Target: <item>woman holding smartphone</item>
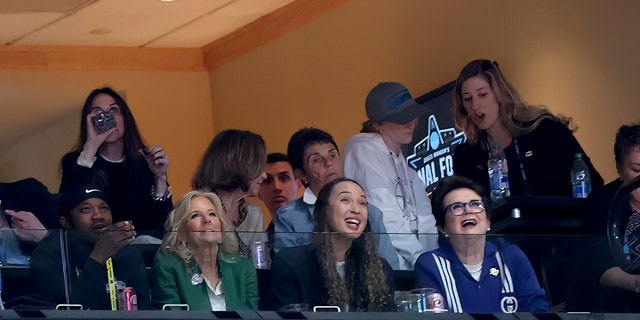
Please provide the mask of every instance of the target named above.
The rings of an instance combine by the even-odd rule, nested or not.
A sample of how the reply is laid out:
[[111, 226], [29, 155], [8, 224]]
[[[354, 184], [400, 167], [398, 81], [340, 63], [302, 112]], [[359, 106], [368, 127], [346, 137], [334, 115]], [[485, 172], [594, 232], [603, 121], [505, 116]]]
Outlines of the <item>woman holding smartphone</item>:
[[141, 137], [134, 118], [129, 107], [122, 97], [111, 88], [107, 87], [93, 90], [86, 99], [82, 110], [79, 140], [73, 150], [62, 158], [62, 178], [60, 192], [84, 185], [96, 185], [109, 194], [112, 213], [114, 221], [131, 220], [140, 231], [157, 231], [160, 235], [167, 213], [172, 210], [171, 189], [167, 181], [168, 156], [161, 146], [146, 146]]

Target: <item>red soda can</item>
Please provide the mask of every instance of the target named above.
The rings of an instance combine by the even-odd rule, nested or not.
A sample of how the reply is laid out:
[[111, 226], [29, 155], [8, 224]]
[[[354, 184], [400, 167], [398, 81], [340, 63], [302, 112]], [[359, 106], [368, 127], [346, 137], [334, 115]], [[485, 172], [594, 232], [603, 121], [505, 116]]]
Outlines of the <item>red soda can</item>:
[[117, 296], [118, 304], [118, 310], [138, 310], [137, 296], [133, 287], [126, 287], [118, 292]]
[[428, 309], [439, 310], [444, 310], [444, 299], [442, 295], [436, 292], [435, 292], [428, 295], [427, 296], [427, 307]]

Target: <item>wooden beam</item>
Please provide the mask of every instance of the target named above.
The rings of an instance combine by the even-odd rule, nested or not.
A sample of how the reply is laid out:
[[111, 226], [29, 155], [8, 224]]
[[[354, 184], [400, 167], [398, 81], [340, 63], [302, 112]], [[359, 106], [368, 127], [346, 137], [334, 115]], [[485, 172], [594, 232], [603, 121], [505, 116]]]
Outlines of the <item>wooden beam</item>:
[[249, 24], [203, 47], [204, 62], [207, 69], [212, 70], [225, 63], [270, 41], [277, 38], [302, 25], [340, 6], [350, 0], [297, 0], [269, 14], [264, 16]]
[[21, 46], [5, 45], [0, 47], [0, 69], [39, 69], [62, 70], [117, 70], [191, 72], [201, 72], [206, 70], [201, 49], [197, 48], [152, 48], [130, 47], [101, 47], [79, 46]]
[[68, 46], [0, 45], [0, 69], [88, 70], [153, 71], [194, 72], [210, 71], [233, 59], [289, 32], [302, 25], [344, 4], [350, 0], [297, 0], [201, 48], [160, 48], [124, 47]]

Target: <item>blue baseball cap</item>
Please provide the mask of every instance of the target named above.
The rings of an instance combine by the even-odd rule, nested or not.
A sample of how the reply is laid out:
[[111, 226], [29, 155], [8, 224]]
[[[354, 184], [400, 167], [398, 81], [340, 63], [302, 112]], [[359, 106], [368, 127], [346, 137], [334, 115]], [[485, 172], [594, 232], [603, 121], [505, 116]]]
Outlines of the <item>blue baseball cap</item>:
[[422, 114], [427, 113], [428, 109], [418, 103], [414, 100], [405, 86], [396, 82], [381, 82], [371, 90], [368, 95], [365, 102], [366, 112], [369, 119], [375, 122], [389, 121], [398, 124], [406, 124]]

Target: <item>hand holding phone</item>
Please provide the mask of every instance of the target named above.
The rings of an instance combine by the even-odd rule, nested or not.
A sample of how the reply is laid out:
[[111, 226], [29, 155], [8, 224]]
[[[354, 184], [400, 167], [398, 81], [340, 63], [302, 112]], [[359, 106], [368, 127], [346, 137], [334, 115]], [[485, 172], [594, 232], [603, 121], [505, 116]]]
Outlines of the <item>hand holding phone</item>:
[[117, 126], [115, 117], [109, 111], [99, 110], [95, 116], [91, 118], [94, 127], [98, 133], [102, 133], [107, 131]]

